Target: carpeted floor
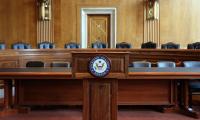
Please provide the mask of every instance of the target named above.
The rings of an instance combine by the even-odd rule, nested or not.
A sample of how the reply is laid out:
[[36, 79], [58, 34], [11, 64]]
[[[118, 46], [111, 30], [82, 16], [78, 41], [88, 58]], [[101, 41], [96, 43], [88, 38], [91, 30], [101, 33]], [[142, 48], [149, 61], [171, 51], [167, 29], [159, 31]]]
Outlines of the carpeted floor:
[[[1, 117], [0, 120], [82, 120], [82, 112], [78, 110], [48, 110], [44, 111], [33, 111], [28, 114], [20, 114], [7, 117]], [[197, 120], [180, 114], [174, 113], [162, 113], [154, 111], [148, 110], [120, 110], [118, 114], [118, 120]]]
[[[26, 114], [19, 114], [10, 116], [0, 117], [0, 120], [82, 120], [82, 111], [79, 109], [54, 109], [46, 110], [48, 109], [42, 110], [38, 110], [32, 110], [30, 113]], [[196, 120], [198, 119], [191, 118], [181, 114], [177, 113], [165, 113], [157, 112], [153, 110], [149, 109], [148, 110], [140, 109], [120, 109], [118, 113], [118, 120]], [[3, 102], [2, 97], [3, 97], [3, 93], [0, 89], [0, 106], [1, 106]], [[200, 111], [200, 107], [196, 107], [198, 108], [198, 111]]]

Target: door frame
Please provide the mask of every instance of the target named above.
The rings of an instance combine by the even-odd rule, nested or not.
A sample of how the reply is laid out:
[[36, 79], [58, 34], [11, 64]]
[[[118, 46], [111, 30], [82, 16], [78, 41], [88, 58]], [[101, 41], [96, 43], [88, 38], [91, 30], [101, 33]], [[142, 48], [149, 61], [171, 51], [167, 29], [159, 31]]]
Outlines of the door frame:
[[81, 48], [87, 48], [88, 38], [88, 33], [87, 22], [87, 18], [89, 14], [106, 14], [110, 15], [110, 48], [115, 48], [116, 44], [116, 40], [117, 24], [117, 12], [116, 8], [108, 7], [110, 8], [104, 7], [92, 8], [88, 7], [90, 8], [81, 8]]

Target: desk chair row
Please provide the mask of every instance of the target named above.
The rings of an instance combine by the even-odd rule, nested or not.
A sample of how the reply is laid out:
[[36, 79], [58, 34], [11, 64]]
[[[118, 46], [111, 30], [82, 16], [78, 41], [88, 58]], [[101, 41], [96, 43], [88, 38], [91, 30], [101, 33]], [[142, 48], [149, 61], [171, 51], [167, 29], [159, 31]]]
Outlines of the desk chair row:
[[[20, 43], [16, 43], [11, 46], [12, 49], [31, 49], [31, 45], [30, 45], [26, 43], [18, 42]], [[176, 43], [168, 42], [170, 43], [163, 44], [161, 45], [161, 49], [179, 49], [180, 47], [180, 45], [178, 44], [174, 44]], [[38, 46], [39, 49], [51, 49], [55, 48], [55, 44], [48, 42], [41, 42], [43, 43], [39, 43]], [[156, 43], [150, 42], [146, 42], [148, 43], [142, 43], [141, 48], [148, 48], [153, 49], [157, 48], [157, 47]], [[98, 42], [92, 43], [92, 48], [106, 48], [108, 47], [105, 43], [97, 41]], [[122, 42], [116, 44], [116, 48], [132, 48], [132, 45], [130, 43]], [[66, 44], [65, 43], [64, 48], [80, 48], [80, 45], [76, 43], [72, 42]], [[188, 49], [200, 49], [200, 42], [195, 42], [197, 43], [188, 44]], [[0, 43], [0, 49], [4, 49], [6, 48], [4, 43]]]
[[[26, 63], [26, 67], [45, 67], [45, 63], [41, 61], [29, 61]], [[52, 67], [63, 67], [70, 68], [70, 62], [53, 62], [49, 65]]]
[[[13, 49], [31, 49], [31, 45], [26, 43], [20, 42], [14, 44], [10, 47]], [[39, 43], [37, 46], [37, 48], [42, 49], [51, 49], [55, 48], [55, 44], [48, 42], [41, 42], [43, 43]], [[94, 43], [93, 42], [91, 47], [94, 48], [108, 48], [108, 46], [104, 43], [98, 41]], [[64, 48], [69, 48], [67, 49], [74, 48], [81, 48], [79, 44], [72, 42], [66, 44], [65, 43]], [[118, 43], [116, 46], [116, 48], [132, 48], [131, 44], [130, 44], [123, 42], [122, 43]], [[0, 49], [5, 49], [6, 47], [4, 43], [0, 43]]]

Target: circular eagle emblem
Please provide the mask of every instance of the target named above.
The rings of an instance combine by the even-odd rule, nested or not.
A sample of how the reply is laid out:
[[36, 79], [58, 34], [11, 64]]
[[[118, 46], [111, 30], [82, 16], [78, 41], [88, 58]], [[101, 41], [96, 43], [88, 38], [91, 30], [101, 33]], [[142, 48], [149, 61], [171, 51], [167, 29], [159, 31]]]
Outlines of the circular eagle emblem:
[[96, 77], [103, 77], [107, 75], [110, 71], [111, 65], [110, 66], [110, 61], [107, 57], [103, 56], [96, 56], [90, 60], [89, 65], [89, 70], [92, 75]]

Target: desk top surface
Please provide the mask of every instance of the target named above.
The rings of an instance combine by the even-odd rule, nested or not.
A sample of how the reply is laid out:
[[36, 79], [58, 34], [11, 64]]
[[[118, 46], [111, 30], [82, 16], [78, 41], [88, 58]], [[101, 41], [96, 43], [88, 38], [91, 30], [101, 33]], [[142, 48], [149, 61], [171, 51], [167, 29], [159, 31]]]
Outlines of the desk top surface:
[[0, 73], [7, 72], [71, 72], [71, 68], [60, 67], [48, 68], [33, 67], [31, 68], [0, 68]]
[[[183, 67], [169, 68], [159, 68], [155, 67], [149, 68], [137, 68], [129, 67], [129, 70], [127, 71], [132, 72], [200, 72], [200, 68], [187, 68]], [[0, 68], [0, 73], [7, 72], [71, 72], [71, 68], [58, 67], [52, 68], [38, 68], [34, 67], [36, 68]]]
[[200, 68], [187, 68], [183, 67], [169, 68], [160, 68], [156, 67], [148, 68], [136, 68], [130, 67], [128, 71], [131, 72], [200, 72]]

